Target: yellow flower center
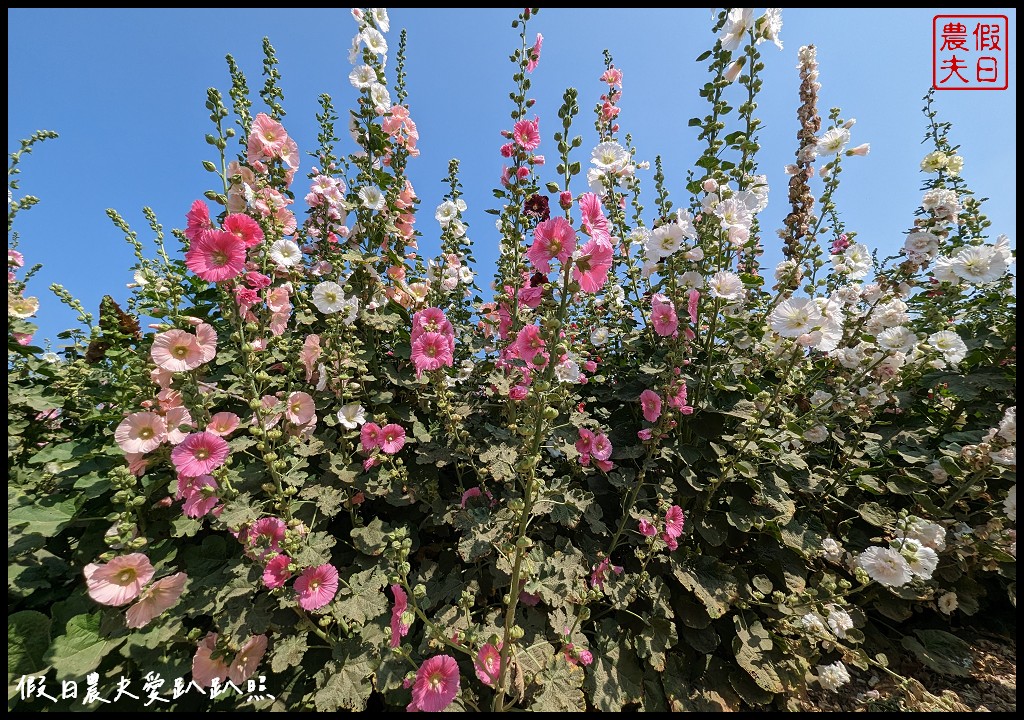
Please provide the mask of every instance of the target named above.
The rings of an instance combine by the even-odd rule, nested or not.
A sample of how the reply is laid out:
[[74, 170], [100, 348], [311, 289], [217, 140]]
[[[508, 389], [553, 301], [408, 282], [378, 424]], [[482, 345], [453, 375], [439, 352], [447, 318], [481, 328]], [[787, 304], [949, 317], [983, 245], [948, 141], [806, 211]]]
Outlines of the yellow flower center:
[[118, 573], [116, 582], [120, 585], [127, 585], [135, 581], [136, 577], [136, 573], [134, 569], [127, 568]]
[[144, 427], [138, 432], [138, 437], [141, 439], [147, 440], [153, 437], [154, 435], [152, 428], [148, 427]]

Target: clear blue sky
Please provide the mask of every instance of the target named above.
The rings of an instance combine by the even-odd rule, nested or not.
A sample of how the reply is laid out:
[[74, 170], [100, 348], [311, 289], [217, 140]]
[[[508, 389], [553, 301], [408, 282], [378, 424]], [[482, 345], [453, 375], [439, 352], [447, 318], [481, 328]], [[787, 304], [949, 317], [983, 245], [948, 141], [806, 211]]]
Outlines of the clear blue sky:
[[[317, 95], [329, 92], [339, 109], [350, 107], [356, 93], [348, 82], [347, 51], [356, 26], [347, 10], [193, 9], [126, 10], [8, 9], [8, 150], [37, 129], [56, 130], [62, 138], [44, 144], [23, 163], [22, 192], [39, 196], [43, 203], [18, 218], [27, 264], [45, 263], [29, 290], [41, 299], [39, 342], [74, 324], [74, 316], [47, 291], [50, 282], [62, 282], [94, 312], [103, 293], [125, 298], [133, 256], [103, 210], [116, 207], [146, 241], [149, 232], [140, 208], [151, 205], [166, 227], [181, 227], [189, 204], [213, 183], [200, 162], [214, 157], [203, 136], [211, 129], [204, 105], [207, 87], [230, 88], [223, 55], [234, 54], [254, 91], [262, 85], [261, 37], [269, 36], [280, 58], [288, 128], [303, 153], [315, 146]], [[920, 200], [918, 164], [923, 154], [921, 99], [931, 83], [932, 18], [936, 11], [904, 10], [795, 9], [783, 11], [785, 51], [763, 44], [765, 89], [758, 112], [763, 121], [761, 167], [771, 185], [770, 205], [761, 218], [770, 259], [776, 258], [774, 233], [786, 211], [784, 165], [792, 161], [796, 128], [797, 49], [814, 42], [821, 65], [821, 107], [841, 106], [844, 116], [857, 118], [852, 143], [871, 142], [871, 156], [849, 160], [839, 200], [844, 219], [866, 244], [889, 253], [899, 246]], [[587, 165], [593, 130], [591, 109], [601, 91], [602, 49], [608, 48], [624, 73], [621, 124], [632, 135], [641, 160], [662, 154], [674, 200], [685, 203], [685, 174], [701, 151], [686, 120], [707, 111], [696, 91], [707, 75], [693, 59], [712, 43], [708, 10], [543, 9], [530, 26], [545, 37], [540, 65], [532, 76], [544, 143], [541, 150], [553, 159], [557, 109], [566, 86], [579, 88], [584, 145], [576, 159]], [[502, 166], [499, 131], [509, 125], [511, 66], [507, 58], [517, 42], [512, 10], [444, 10], [392, 8], [389, 71], [401, 27], [409, 30], [408, 85], [412, 115], [420, 128], [422, 156], [411, 162], [410, 175], [423, 204], [417, 227], [424, 233], [420, 247], [432, 254], [439, 240], [433, 210], [443, 193], [448, 158], [460, 157], [471, 233], [485, 282], [491, 275], [497, 242], [492, 216], [484, 214]], [[965, 176], [986, 203], [994, 231], [1016, 239], [1016, 14], [1006, 9], [942, 10], [942, 14], [1007, 14], [1010, 26], [1010, 88], [1005, 91], [939, 93], [937, 106], [966, 158]], [[304, 157], [301, 173], [307, 172], [312, 159]], [[353, 150], [346, 136], [341, 151]]]

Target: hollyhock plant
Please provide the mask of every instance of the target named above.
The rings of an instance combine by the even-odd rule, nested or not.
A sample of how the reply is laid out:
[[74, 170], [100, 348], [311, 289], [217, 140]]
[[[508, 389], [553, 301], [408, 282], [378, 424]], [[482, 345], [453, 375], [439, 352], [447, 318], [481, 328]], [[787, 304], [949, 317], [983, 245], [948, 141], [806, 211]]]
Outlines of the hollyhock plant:
[[152, 620], [177, 603], [184, 589], [187, 578], [186, 573], [181, 572], [158, 580], [143, 590], [137, 602], [126, 611], [126, 626], [131, 629], [137, 629], [148, 625]]
[[458, 665], [453, 657], [446, 655], [436, 655], [423, 662], [417, 671], [412, 691], [412, 701], [407, 709], [428, 712], [440, 712], [450, 705], [460, 690], [460, 678]]
[[392, 632], [390, 642], [390, 647], [397, 648], [401, 643], [401, 638], [405, 637], [409, 632], [410, 626], [405, 624], [402, 618], [408, 607], [408, 596], [400, 585], [392, 584], [391, 589], [394, 599], [390, 624]]
[[223, 464], [229, 452], [229, 446], [222, 438], [208, 431], [189, 434], [171, 453], [171, 459], [178, 473], [190, 477], [196, 477], [208, 474]]
[[186, 264], [190, 270], [202, 279], [211, 282], [219, 282], [237, 277], [244, 271], [246, 256], [246, 246], [241, 238], [230, 232], [215, 230], [207, 230], [197, 236], [186, 254]]
[[673, 538], [677, 538], [682, 535], [685, 519], [684, 511], [677, 505], [673, 505], [666, 511], [665, 520], [665, 530], [666, 534]]
[[556, 217], [540, 223], [534, 232], [534, 241], [526, 254], [537, 271], [545, 275], [551, 271], [550, 261], [556, 258], [563, 263], [569, 259], [576, 247], [576, 235], [571, 225], [564, 218]]
[[289, 421], [296, 425], [305, 425], [315, 418], [316, 408], [314, 400], [308, 393], [302, 391], [298, 391], [289, 395], [286, 405], [285, 416]]
[[84, 572], [89, 596], [95, 601], [101, 604], [115, 606], [125, 605], [138, 597], [144, 587], [153, 577], [155, 570], [146, 555], [138, 552], [113, 558], [109, 562], [100, 564], [92, 563], [86, 565]]
[[298, 596], [299, 606], [306, 610], [315, 610], [323, 607], [332, 601], [338, 589], [338, 573], [335, 567], [329, 563], [304, 569], [293, 585]]

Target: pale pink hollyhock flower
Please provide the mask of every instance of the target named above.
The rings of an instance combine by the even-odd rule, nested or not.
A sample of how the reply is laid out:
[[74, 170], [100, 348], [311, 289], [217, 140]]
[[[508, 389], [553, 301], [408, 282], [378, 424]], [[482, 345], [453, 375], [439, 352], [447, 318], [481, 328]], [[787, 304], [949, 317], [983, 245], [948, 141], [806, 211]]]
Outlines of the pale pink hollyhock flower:
[[539, 118], [532, 120], [521, 120], [515, 123], [512, 135], [516, 143], [526, 151], [531, 151], [535, 149], [540, 145], [541, 139], [539, 131]]
[[216, 356], [217, 340], [216, 332], [212, 326], [206, 323], [199, 322], [196, 327], [196, 337], [201, 353], [201, 357], [202, 363], [206, 363], [212, 360]]
[[173, 372], [160, 368], [156, 368], [150, 372], [150, 377], [151, 381], [162, 389], [166, 389], [170, 387], [173, 379]]
[[232, 234], [240, 240], [245, 248], [251, 248], [263, 242], [264, 238], [264, 233], [257, 221], [247, 215], [240, 213], [236, 213], [227, 216], [223, 223], [224, 230]]
[[200, 278], [209, 282], [219, 282], [233, 278], [242, 273], [245, 267], [246, 247], [233, 233], [217, 230], [210, 230], [202, 233], [193, 241], [185, 256], [187, 267]]
[[187, 226], [186, 224], [185, 235], [190, 241], [194, 241], [204, 232], [214, 229], [214, 225], [211, 221], [208, 207], [203, 201], [198, 199], [193, 202], [189, 212], [186, 214]]
[[398, 453], [404, 446], [406, 439], [406, 434], [404, 428], [397, 424], [392, 423], [384, 426], [381, 430], [381, 448], [385, 453], [390, 455]]
[[18, 344], [23, 346], [27, 346], [31, 344], [32, 339], [33, 335], [26, 333], [13, 333], [13, 336]]
[[440, 712], [449, 706], [459, 692], [460, 686], [459, 668], [455, 659], [447, 655], [437, 655], [425, 661], [417, 671], [416, 678], [412, 691], [412, 701], [406, 709], [411, 711]]
[[395, 648], [399, 647], [402, 638], [408, 634], [410, 627], [402, 622], [402, 615], [406, 612], [408, 605], [407, 601], [408, 597], [406, 593], [400, 585], [394, 584], [390, 586], [394, 597], [394, 604], [390, 624], [392, 632], [390, 643], [390, 648]]
[[678, 320], [673, 303], [664, 295], [659, 293], [652, 296], [652, 311], [651, 318], [656, 333], [661, 336], [665, 337], [673, 335], [676, 331], [678, 327]]
[[187, 576], [184, 572], [180, 572], [161, 579], [155, 582], [143, 591], [137, 603], [126, 611], [126, 626], [131, 629], [142, 628], [159, 615], [176, 604], [183, 591]]
[[175, 372], [190, 371], [203, 364], [203, 354], [195, 335], [180, 329], [173, 329], [161, 333], [155, 336], [151, 350], [151, 357], [158, 367], [164, 370]]
[[306, 337], [301, 351], [299, 357], [305, 369], [305, 376], [306, 382], [311, 382], [315, 365], [322, 353], [319, 335], [311, 334]]
[[644, 518], [639, 521], [639, 530], [641, 534], [646, 537], [654, 537], [657, 533], [657, 528]]
[[135, 476], [140, 477], [144, 474], [149, 462], [144, 453], [125, 453], [125, 459], [128, 463], [130, 472]]
[[285, 149], [285, 143], [288, 138], [287, 133], [281, 124], [264, 113], [259, 113], [252, 121], [247, 147], [247, 160], [249, 164], [280, 157]]
[[411, 353], [411, 358], [417, 373], [417, 377], [421, 376], [423, 372], [437, 370], [444, 367], [451, 367], [453, 363], [453, 354], [450, 346], [447, 337], [435, 332], [427, 332], [419, 335], [412, 344]]
[[[165, 414], [165, 419], [167, 427], [167, 441], [172, 445], [178, 445], [186, 439], [193, 425], [193, 421], [187, 409], [183, 406], [179, 404], [167, 408]], [[185, 430], [181, 430], [180, 427], [185, 427]]]
[[305, 425], [311, 421], [315, 416], [316, 407], [313, 398], [307, 393], [299, 391], [291, 393], [288, 398], [286, 405], [285, 415], [288, 420], [296, 425]]
[[610, 85], [622, 85], [622, 70], [615, 68], [609, 68], [604, 72], [600, 78], [600, 80]]
[[865, 144], [860, 145], [846, 151], [847, 156], [867, 156], [870, 151], [870, 144], [865, 143]]
[[214, 659], [212, 655], [216, 649], [218, 634], [210, 631], [204, 639], [199, 642], [192, 664], [192, 679], [201, 688], [213, 686], [215, 680], [220, 684], [226, 679], [229, 671], [229, 665], [221, 658]]
[[270, 560], [267, 564], [262, 575], [263, 582], [266, 587], [272, 589], [283, 587], [287, 580], [291, 577], [291, 573], [288, 568], [291, 562], [291, 558], [286, 555], [279, 554]]
[[235, 414], [230, 412], [218, 412], [212, 416], [206, 430], [218, 436], [223, 437], [229, 435], [238, 428], [240, 421], [239, 417]]
[[8, 261], [9, 267], [11, 266], [20, 268], [24, 266], [24, 259], [22, 254], [18, 251], [12, 249], [8, 249]]
[[114, 431], [114, 439], [124, 453], [149, 453], [158, 448], [166, 437], [166, 427], [164, 418], [154, 412], [137, 412], [126, 416]]
[[268, 640], [266, 635], [259, 635], [251, 636], [241, 648], [231, 662], [228, 673], [228, 677], [230, 681], [240, 686], [252, 676], [266, 652]]
[[649, 389], [642, 392], [640, 398], [644, 418], [649, 422], [656, 422], [661, 415], [662, 407], [662, 401], [660, 395]]
[[535, 356], [544, 350], [545, 344], [540, 332], [540, 327], [536, 325], [528, 325], [519, 331], [515, 344], [516, 350], [520, 358], [528, 363], [533, 364]]
[[299, 606], [307, 610], [313, 610], [323, 607], [332, 601], [338, 589], [338, 573], [332, 564], [325, 564], [315, 567], [311, 567], [304, 570], [294, 584], [295, 589], [299, 596]]
[[90, 563], [83, 569], [89, 596], [95, 601], [101, 604], [115, 606], [124, 605], [138, 597], [143, 588], [153, 577], [155, 571], [148, 558], [143, 553], [133, 553], [116, 557], [104, 564]]
[[597, 363], [592, 360], [588, 360], [584, 362], [584, 368], [585, 372], [590, 373], [594, 373], [597, 369]]
[[696, 288], [691, 288], [687, 293], [688, 302], [687, 305], [688, 313], [692, 323], [696, 325], [698, 317], [698, 304], [700, 296], [700, 292]]
[[490, 687], [494, 687], [499, 679], [501, 666], [500, 656], [501, 642], [496, 645], [488, 643], [481, 647], [474, 664], [475, 671], [479, 680]]
[[372, 422], [363, 424], [360, 432], [361, 448], [364, 453], [368, 453], [380, 447], [382, 442], [382, 432], [380, 426]]
[[171, 452], [171, 459], [176, 469], [180, 474], [191, 477], [196, 477], [208, 474], [223, 464], [229, 452], [229, 447], [226, 441], [210, 432], [205, 431], [191, 434]]
[[511, 388], [508, 394], [509, 398], [515, 401], [520, 401], [526, 398], [528, 394], [528, 388], [522, 385], [516, 385]]
[[596, 293], [604, 286], [608, 278], [608, 273], [612, 265], [613, 249], [609, 241], [596, 237], [588, 241], [581, 249], [582, 255], [576, 260], [576, 264], [573, 270], [573, 277], [579, 284], [581, 289], [587, 293]]
[[538, 32], [534, 45], [530, 51], [529, 59], [525, 70], [530, 74], [535, 69], [539, 61], [543, 40], [543, 35]]
[[672, 537], [677, 538], [682, 535], [685, 519], [685, 515], [682, 509], [677, 505], [672, 505], [666, 513], [665, 520], [666, 526], [665, 533]]

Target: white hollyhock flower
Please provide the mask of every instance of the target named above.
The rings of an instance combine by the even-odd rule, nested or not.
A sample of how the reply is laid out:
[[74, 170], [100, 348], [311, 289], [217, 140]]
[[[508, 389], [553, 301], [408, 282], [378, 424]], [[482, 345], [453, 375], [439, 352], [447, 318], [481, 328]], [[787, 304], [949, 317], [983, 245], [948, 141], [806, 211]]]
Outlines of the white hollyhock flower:
[[658, 260], [669, 256], [681, 249], [684, 237], [683, 228], [677, 223], [668, 223], [654, 229], [648, 237], [646, 247], [647, 257], [653, 260]]
[[590, 335], [590, 342], [596, 347], [601, 347], [606, 343], [609, 337], [609, 330], [605, 327], [601, 326], [593, 330]]
[[350, 430], [354, 429], [362, 425], [366, 422], [364, 407], [357, 403], [352, 404], [347, 404], [342, 406], [337, 413], [337, 417], [341, 425]]
[[781, 51], [783, 48], [783, 43], [780, 38], [780, 34], [783, 23], [782, 18], [782, 8], [767, 8], [763, 20], [762, 36], [758, 40], [759, 44], [762, 40], [767, 40], [773, 42]]
[[908, 353], [915, 347], [918, 341], [917, 335], [908, 328], [901, 326], [887, 328], [876, 335], [876, 341], [878, 346], [892, 352]]
[[390, 28], [390, 23], [388, 13], [386, 8], [370, 8], [369, 13], [374, 23], [381, 32], [388, 32]]
[[447, 199], [439, 205], [435, 212], [435, 218], [443, 228], [447, 227], [451, 222], [457, 218], [458, 209], [457, 204]]
[[375, 108], [379, 108], [378, 112], [387, 112], [390, 110], [392, 103], [389, 92], [386, 86], [380, 83], [371, 83], [370, 92], [371, 102]]
[[1010, 442], [1015, 442], [1016, 434], [1016, 408], [1014, 406], [1006, 409], [1004, 415], [999, 424], [998, 436]]
[[927, 340], [928, 344], [936, 350], [940, 352], [947, 363], [954, 365], [963, 360], [966, 355], [968, 349], [965, 343], [957, 333], [949, 330], [943, 330], [935, 333], [929, 336]]
[[906, 526], [902, 533], [903, 537], [915, 540], [925, 546], [939, 552], [945, 550], [945, 528], [941, 525], [916, 516], [910, 516], [907, 520]]
[[826, 131], [817, 143], [816, 150], [818, 155], [833, 155], [841, 152], [850, 141], [850, 133], [848, 129], [839, 127]]
[[361, 65], [356, 67], [350, 72], [349, 77], [350, 83], [356, 88], [361, 90], [370, 88], [372, 84], [378, 81], [377, 73], [370, 65]]
[[817, 444], [825, 441], [828, 437], [828, 430], [822, 425], [817, 425], [803, 432], [802, 437], [809, 442]]
[[292, 267], [300, 263], [302, 259], [302, 254], [300, 248], [294, 241], [286, 239], [280, 239], [271, 246], [269, 253], [270, 258], [281, 268], [287, 268]]
[[845, 610], [832, 604], [828, 609], [828, 614], [827, 623], [829, 628], [838, 639], [845, 639], [848, 630], [853, 629], [854, 625], [852, 618]]
[[888, 587], [899, 587], [910, 582], [913, 576], [909, 563], [900, 552], [892, 548], [885, 548], [873, 545], [857, 556], [856, 564], [866, 571], [871, 580]]
[[1004, 502], [1003, 505], [1004, 512], [1008, 519], [1015, 522], [1016, 518], [1016, 485], [1014, 484], [1010, 489]]
[[843, 558], [844, 549], [842, 545], [833, 538], [825, 538], [821, 543], [821, 549], [824, 559], [831, 562], [838, 562]]
[[835, 267], [836, 271], [844, 274], [851, 279], [860, 279], [865, 277], [873, 267], [873, 261], [870, 250], [866, 245], [859, 243], [850, 246], [842, 253], [832, 256], [832, 261]]
[[952, 270], [957, 276], [970, 283], [979, 284], [994, 282], [1002, 278], [1008, 269], [1001, 253], [997, 252], [993, 246], [983, 245], [964, 248], [952, 260]]
[[938, 608], [942, 613], [949, 615], [957, 609], [958, 605], [958, 599], [955, 592], [948, 592], [939, 597], [937, 602]]
[[840, 660], [828, 665], [817, 665], [818, 681], [822, 688], [833, 692], [837, 692], [844, 685], [850, 682], [851, 678], [848, 671], [845, 666]]
[[342, 311], [345, 307], [345, 298], [343, 289], [338, 283], [330, 281], [322, 282], [315, 286], [312, 292], [312, 301], [319, 311], [325, 314], [333, 314]]
[[619, 143], [609, 141], [598, 144], [592, 151], [592, 157], [591, 162], [595, 165], [597, 170], [615, 173], [621, 172], [625, 167], [629, 160], [629, 154]]
[[370, 27], [365, 27], [361, 33], [361, 40], [372, 53], [376, 55], [386, 55], [388, 48], [386, 40], [381, 32], [374, 28]]
[[910, 569], [913, 574], [926, 580], [930, 579], [938, 563], [938, 555], [934, 550], [911, 538], [893, 540], [892, 547], [900, 552], [907, 562]]
[[785, 301], [776, 307], [769, 318], [769, 325], [774, 332], [783, 337], [796, 338], [814, 331], [821, 325], [822, 317], [817, 305], [811, 298], [800, 298], [794, 297]]
[[383, 209], [386, 201], [384, 196], [380, 189], [374, 186], [365, 186], [359, 189], [358, 194], [362, 207], [372, 210], [379, 211]]
[[726, 22], [719, 36], [723, 50], [734, 51], [742, 45], [748, 32], [752, 27], [754, 22], [753, 13], [754, 8], [731, 8], [728, 14]]
[[815, 612], [809, 612], [801, 617], [800, 623], [803, 628], [809, 635], [816, 636], [826, 635], [827, 631], [824, 619]]
[[744, 288], [742, 280], [737, 274], [730, 271], [720, 271], [711, 277], [708, 282], [709, 294], [713, 297], [729, 301], [735, 301], [743, 298]]

